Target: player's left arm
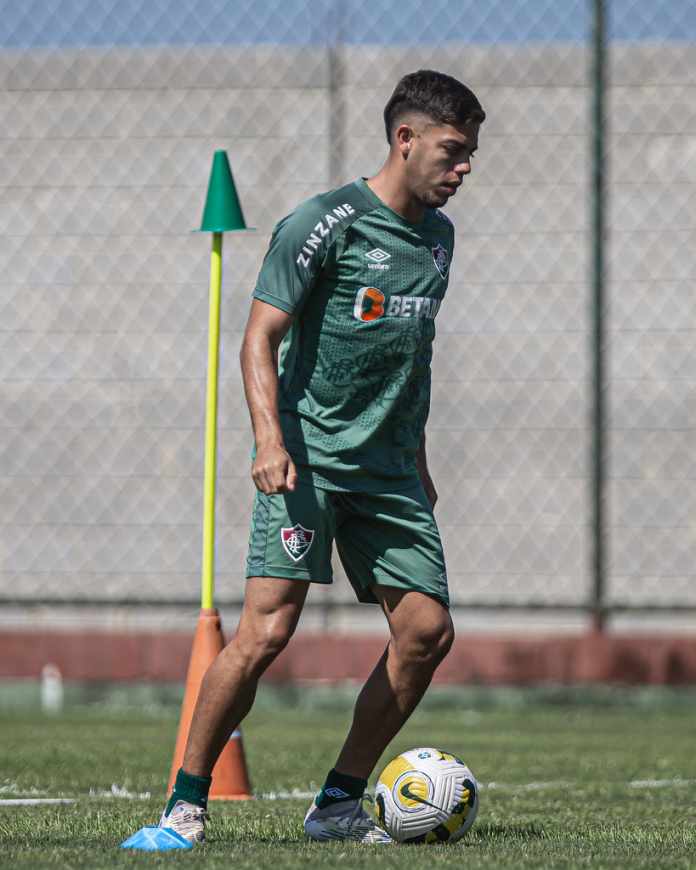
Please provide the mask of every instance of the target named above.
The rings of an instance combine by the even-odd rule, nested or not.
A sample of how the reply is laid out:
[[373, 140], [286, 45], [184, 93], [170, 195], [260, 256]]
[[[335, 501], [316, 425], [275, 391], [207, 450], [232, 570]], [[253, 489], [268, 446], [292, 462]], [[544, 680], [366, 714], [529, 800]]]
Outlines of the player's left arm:
[[[438, 494], [436, 488], [428, 470], [426, 450], [426, 436], [424, 427], [416, 454], [416, 464], [419, 476], [425, 492], [432, 509], [433, 510], [438, 499]], [[438, 213], [447, 224], [449, 228], [450, 235], [449, 240], [449, 246], [450, 264], [453, 256], [455, 239], [455, 231], [454, 226], [448, 218], [442, 213]], [[449, 271], [447, 277], [447, 284], [449, 281]]]
[[423, 430], [420, 443], [416, 455], [416, 463], [420, 479], [432, 509], [434, 509], [438, 496], [436, 489], [429, 472], [427, 464], [425, 430]]

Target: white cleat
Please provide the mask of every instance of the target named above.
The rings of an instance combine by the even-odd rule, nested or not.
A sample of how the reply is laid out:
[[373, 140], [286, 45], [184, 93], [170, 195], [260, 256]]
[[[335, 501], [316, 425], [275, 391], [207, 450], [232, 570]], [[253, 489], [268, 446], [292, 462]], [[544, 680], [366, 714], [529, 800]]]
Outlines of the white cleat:
[[304, 825], [305, 834], [311, 839], [316, 841], [347, 840], [370, 844], [384, 844], [393, 843], [392, 839], [372, 818], [363, 808], [362, 803], [364, 799], [373, 800], [367, 793], [362, 799], [349, 800], [333, 803], [321, 810], [313, 803], [305, 816]]
[[206, 810], [199, 806], [179, 799], [174, 805], [168, 816], [163, 813], [159, 823], [159, 827], [173, 830], [193, 844], [200, 844], [205, 842], [205, 823], [208, 817]]

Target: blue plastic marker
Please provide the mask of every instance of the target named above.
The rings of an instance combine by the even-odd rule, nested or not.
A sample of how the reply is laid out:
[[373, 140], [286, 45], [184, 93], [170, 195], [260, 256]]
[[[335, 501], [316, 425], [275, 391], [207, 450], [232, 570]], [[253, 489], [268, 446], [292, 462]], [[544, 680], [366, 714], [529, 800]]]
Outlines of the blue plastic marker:
[[145, 826], [122, 843], [120, 848], [148, 851], [164, 851], [174, 849], [192, 849], [192, 843], [172, 829], [155, 826]]

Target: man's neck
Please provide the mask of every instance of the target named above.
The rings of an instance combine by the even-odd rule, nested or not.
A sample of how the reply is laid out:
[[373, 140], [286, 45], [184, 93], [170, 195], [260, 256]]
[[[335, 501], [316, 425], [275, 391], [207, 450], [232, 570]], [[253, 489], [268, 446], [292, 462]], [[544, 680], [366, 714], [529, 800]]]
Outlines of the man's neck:
[[413, 198], [405, 188], [401, 179], [389, 170], [389, 166], [385, 165], [374, 177], [368, 178], [366, 182], [375, 195], [389, 208], [411, 223], [416, 224], [422, 222], [425, 212], [424, 206]]

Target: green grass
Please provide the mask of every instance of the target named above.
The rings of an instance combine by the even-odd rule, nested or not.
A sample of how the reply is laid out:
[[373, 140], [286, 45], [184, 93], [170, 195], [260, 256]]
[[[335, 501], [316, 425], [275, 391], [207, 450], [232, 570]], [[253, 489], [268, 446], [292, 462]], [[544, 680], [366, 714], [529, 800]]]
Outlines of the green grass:
[[[234, 804], [214, 803], [208, 844], [191, 852], [144, 854], [118, 850], [118, 844], [138, 827], [155, 822], [160, 813], [176, 727], [176, 713], [162, 708], [146, 712], [84, 707], [53, 719], [22, 709], [0, 716], [0, 798], [61, 795], [80, 798], [73, 805], [0, 807], [0, 866], [16, 868], [87, 868], [193, 866], [197, 868], [390, 868], [454, 867], [501, 868], [694, 868], [696, 864], [696, 768], [693, 697], [682, 703], [565, 705], [540, 698], [530, 703], [487, 705], [485, 691], [472, 696], [451, 696], [417, 713], [385, 755], [383, 762], [403, 749], [430, 744], [450, 749], [464, 757], [482, 784], [497, 784], [483, 790], [478, 821], [462, 843], [447, 847], [363, 847], [355, 845], [305, 843], [301, 826], [307, 800], [259, 800]], [[350, 717], [344, 702], [290, 707], [261, 701], [245, 725], [247, 756], [256, 793], [315, 788], [333, 761]], [[89, 791], [109, 791], [113, 782], [134, 792], [152, 792], [152, 798], [132, 800], [91, 796]], [[662, 780], [662, 785], [631, 785], [638, 780]]]

